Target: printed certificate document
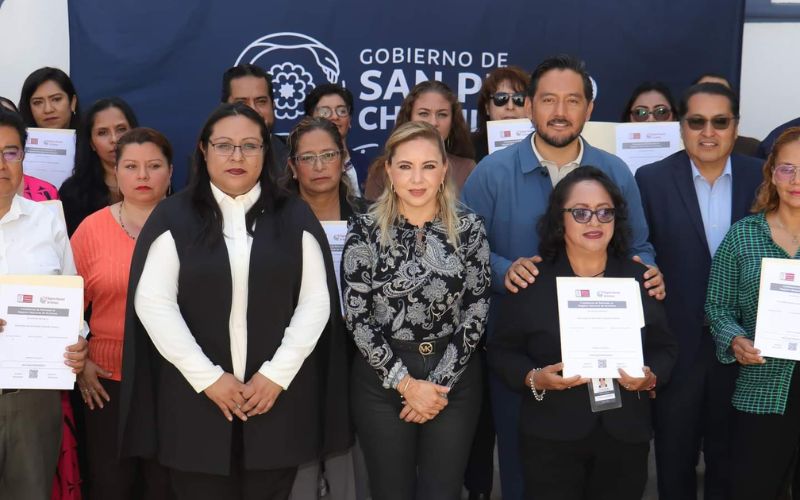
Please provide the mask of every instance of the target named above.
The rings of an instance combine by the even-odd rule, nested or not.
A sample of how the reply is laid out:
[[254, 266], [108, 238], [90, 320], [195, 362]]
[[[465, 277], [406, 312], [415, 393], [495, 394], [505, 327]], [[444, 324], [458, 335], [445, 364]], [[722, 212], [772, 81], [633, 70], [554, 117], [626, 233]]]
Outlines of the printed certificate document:
[[800, 361], [800, 260], [789, 259], [763, 258], [762, 263], [754, 346], [761, 351], [762, 356]]
[[680, 135], [679, 122], [646, 122], [644, 123], [624, 123], [616, 125], [616, 153], [628, 166], [633, 174], [641, 166], [661, 160], [674, 153], [683, 149], [683, 144]]
[[343, 309], [344, 305], [341, 299], [341, 264], [343, 249], [347, 232], [347, 221], [321, 221], [321, 224], [326, 234], [329, 246], [332, 253], [333, 262], [340, 300]]
[[595, 278], [557, 277], [558, 308], [564, 378], [579, 375], [586, 378], [619, 378], [618, 368], [622, 368], [632, 377], [644, 377], [642, 369], [644, 365], [641, 338], [641, 329], [644, 325], [644, 317], [638, 281], [631, 278]]
[[490, 154], [503, 149], [520, 141], [534, 131], [533, 123], [528, 119], [518, 119], [487, 121], [487, 128], [488, 152]]
[[0, 317], [7, 322], [0, 335], [0, 387], [7, 389], [72, 389], [75, 381], [75, 375], [64, 362], [65, 347], [76, 343], [83, 324], [83, 279], [78, 276], [40, 276], [0, 275]]
[[58, 129], [28, 128], [28, 137], [25, 147], [25, 158], [23, 162], [23, 169], [26, 174], [42, 179], [53, 184], [56, 188], [60, 188], [63, 181], [71, 175], [74, 166], [76, 147], [76, 131], [71, 129]]

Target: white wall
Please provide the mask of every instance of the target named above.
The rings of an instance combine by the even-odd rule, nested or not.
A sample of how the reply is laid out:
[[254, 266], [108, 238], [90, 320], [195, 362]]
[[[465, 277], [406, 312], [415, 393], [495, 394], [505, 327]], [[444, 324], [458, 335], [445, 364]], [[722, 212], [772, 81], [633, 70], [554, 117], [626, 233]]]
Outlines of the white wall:
[[0, 95], [11, 99], [16, 103], [19, 98], [22, 83], [29, 73], [42, 66], [57, 66], [69, 74], [69, 29], [67, 0], [5, 0], [0, 3]]
[[739, 131], [741, 135], [763, 139], [774, 127], [800, 116], [800, 23], [746, 23], [744, 27], [741, 84], [741, 119]]

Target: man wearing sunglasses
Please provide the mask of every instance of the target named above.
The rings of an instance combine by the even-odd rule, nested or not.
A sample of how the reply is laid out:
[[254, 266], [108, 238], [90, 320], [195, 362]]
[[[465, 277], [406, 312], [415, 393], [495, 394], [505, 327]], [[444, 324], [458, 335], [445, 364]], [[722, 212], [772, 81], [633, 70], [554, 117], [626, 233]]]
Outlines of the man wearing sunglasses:
[[705, 460], [705, 499], [728, 499], [729, 447], [729, 420], [732, 414], [731, 398], [737, 373], [736, 365], [724, 365], [716, 361], [713, 342], [703, 310], [712, 257], [731, 224], [748, 214], [761, 180], [761, 160], [732, 153], [737, 136], [739, 105], [736, 93], [720, 83], [702, 83], [689, 87], [678, 105], [681, 135], [686, 149], [658, 162], [639, 168], [636, 175], [650, 232], [650, 240], [657, 252], [657, 263], [669, 279], [670, 293], [665, 302], [669, 323], [679, 343], [679, 356], [669, 384], [655, 398], [655, 442], [659, 496], [663, 499], [696, 499], [696, 469], [701, 443]]
[[[584, 165], [594, 166], [604, 171], [619, 187], [628, 204], [630, 224], [632, 228], [632, 255], [648, 264], [654, 264], [654, 252], [647, 238], [647, 228], [637, 186], [629, 169], [620, 158], [591, 146], [579, 136], [593, 109], [593, 89], [583, 62], [565, 54], [544, 60], [532, 73], [524, 106], [537, 132], [518, 143], [484, 158], [470, 175], [462, 191], [462, 201], [484, 218], [491, 248], [492, 286], [494, 295], [517, 292], [522, 288], [534, 285], [537, 269], [539, 246], [536, 224], [547, 208], [549, 195], [558, 181], [572, 171]], [[519, 500], [523, 498], [523, 482], [518, 446], [518, 421], [520, 395], [504, 385], [497, 375], [490, 374], [490, 388], [500, 455], [500, 472], [504, 499]], [[644, 275], [649, 294], [662, 299], [665, 294], [661, 273], [652, 266]], [[488, 336], [492, 335], [493, 314], [490, 310]]]
[[[750, 156], [755, 157], [759, 157], [759, 147], [761, 143], [758, 139], [751, 137], [746, 137], [738, 134], [733, 149], [734, 154]], [[694, 81], [693, 85], [701, 83], [719, 83], [732, 90], [732, 87], [729, 81], [724, 76], [713, 73], [707, 73], [702, 75]]]

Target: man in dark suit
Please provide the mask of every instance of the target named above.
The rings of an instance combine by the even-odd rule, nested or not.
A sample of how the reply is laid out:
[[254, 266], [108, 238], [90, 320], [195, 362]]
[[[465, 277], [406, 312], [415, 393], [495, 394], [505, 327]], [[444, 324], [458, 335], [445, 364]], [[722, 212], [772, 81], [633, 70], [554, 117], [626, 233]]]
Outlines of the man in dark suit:
[[715, 83], [701, 83], [688, 88], [678, 107], [681, 131], [686, 150], [639, 169], [636, 176], [650, 233], [650, 241], [656, 250], [657, 264], [664, 274], [670, 290], [665, 302], [670, 325], [679, 343], [680, 351], [670, 384], [658, 392], [655, 402], [655, 430], [659, 498], [665, 500], [696, 498], [696, 467], [701, 446], [704, 453], [706, 469], [704, 499], [727, 499], [730, 442], [729, 424], [732, 407], [730, 401], [737, 373], [735, 365], [722, 365], [715, 360], [713, 343], [703, 311], [711, 259], [731, 224], [747, 215], [762, 177], [760, 160], [732, 153], [737, 135], [739, 105], [737, 95], [725, 86]]

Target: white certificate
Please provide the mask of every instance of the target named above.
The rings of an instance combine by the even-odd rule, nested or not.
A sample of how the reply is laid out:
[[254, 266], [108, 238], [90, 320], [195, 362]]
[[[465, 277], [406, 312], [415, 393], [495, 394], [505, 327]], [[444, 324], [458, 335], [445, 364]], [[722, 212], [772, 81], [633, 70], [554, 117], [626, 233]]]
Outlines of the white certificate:
[[[341, 280], [340, 276], [342, 255], [347, 232], [347, 221], [322, 221], [321, 223], [327, 237], [328, 243], [332, 253], [334, 269], [341, 303]], [[342, 302], [342, 313], [344, 310], [344, 305]]]
[[585, 378], [620, 378], [619, 367], [634, 377], [644, 377], [642, 369], [644, 365], [641, 338], [641, 328], [645, 326], [639, 284], [634, 278], [583, 278], [557, 277], [557, 285], [559, 322], [564, 377], [579, 375]]
[[72, 389], [75, 381], [75, 375], [70, 367], [64, 364], [64, 354], [66, 347], [76, 343], [83, 324], [83, 279], [78, 276], [35, 276], [5, 275], [0, 277], [0, 317], [7, 322], [0, 336], [0, 389]]
[[621, 123], [616, 126], [616, 153], [628, 166], [633, 173], [641, 166], [661, 160], [674, 153], [683, 149], [683, 144], [681, 139], [679, 122], [647, 122], [643, 123]]
[[490, 154], [503, 149], [520, 141], [532, 133], [534, 129], [532, 122], [528, 119], [511, 119], [507, 120], [487, 121], [487, 128], [488, 152]]
[[28, 137], [25, 147], [25, 157], [23, 167], [25, 173], [44, 180], [59, 188], [65, 179], [71, 175], [74, 167], [76, 146], [76, 131], [71, 129], [58, 129], [28, 128]]
[[762, 262], [754, 346], [761, 351], [762, 356], [800, 361], [800, 260], [788, 259], [764, 258]]

